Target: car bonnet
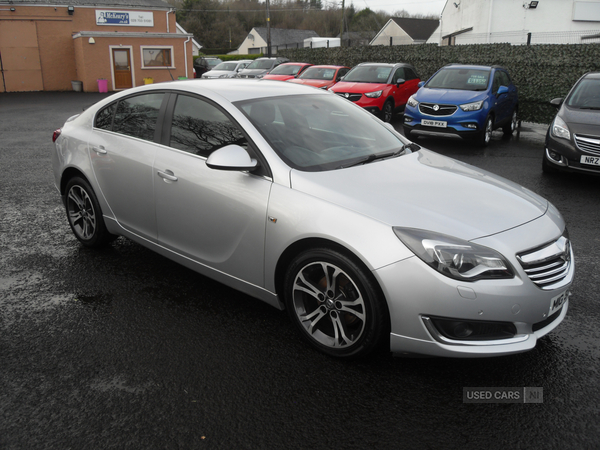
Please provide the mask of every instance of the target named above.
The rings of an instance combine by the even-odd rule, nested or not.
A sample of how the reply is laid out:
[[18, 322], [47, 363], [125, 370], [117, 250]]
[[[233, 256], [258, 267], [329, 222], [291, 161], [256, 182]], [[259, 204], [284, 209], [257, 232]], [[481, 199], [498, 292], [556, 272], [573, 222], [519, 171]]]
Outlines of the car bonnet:
[[416, 100], [420, 102], [453, 104], [455, 105], [473, 102], [481, 100], [485, 98], [487, 94], [486, 91], [472, 91], [464, 90], [446, 89], [422, 87], [417, 91]]
[[423, 149], [414, 153], [350, 168], [320, 172], [305, 172], [293, 170], [291, 176], [292, 188], [390, 225], [422, 229], [441, 233], [468, 240], [492, 235], [534, 220], [545, 214], [549, 204], [546, 200], [523, 187], [488, 172]]

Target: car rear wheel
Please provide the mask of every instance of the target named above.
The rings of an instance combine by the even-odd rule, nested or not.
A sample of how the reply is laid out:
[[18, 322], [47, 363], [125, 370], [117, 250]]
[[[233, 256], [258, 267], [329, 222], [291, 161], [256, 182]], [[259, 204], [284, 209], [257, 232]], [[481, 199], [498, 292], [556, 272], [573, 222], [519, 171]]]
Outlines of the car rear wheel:
[[515, 108], [512, 115], [511, 120], [510, 122], [503, 126], [503, 133], [506, 135], [512, 135], [517, 126], [518, 120], [517, 113], [517, 109]]
[[98, 201], [91, 187], [87, 181], [80, 177], [74, 177], [68, 183], [66, 187], [66, 200], [65, 204], [68, 221], [71, 228], [76, 237], [84, 246], [91, 247], [99, 247], [105, 245], [116, 237], [108, 232], [106, 228]]
[[382, 120], [387, 123], [391, 122], [393, 115], [394, 106], [392, 100], [387, 100], [384, 104], [382, 111]]
[[484, 127], [480, 134], [479, 139], [479, 144], [484, 147], [488, 145], [491, 140], [492, 133], [493, 129], [493, 120], [492, 116], [488, 116], [486, 119]]
[[376, 348], [387, 329], [388, 318], [387, 307], [375, 283], [357, 263], [340, 252], [326, 248], [319, 248], [303, 252], [292, 262], [286, 273], [284, 281], [284, 300], [291, 319], [305, 340], [321, 351], [329, 355], [342, 358], [351, 358], [365, 356]]

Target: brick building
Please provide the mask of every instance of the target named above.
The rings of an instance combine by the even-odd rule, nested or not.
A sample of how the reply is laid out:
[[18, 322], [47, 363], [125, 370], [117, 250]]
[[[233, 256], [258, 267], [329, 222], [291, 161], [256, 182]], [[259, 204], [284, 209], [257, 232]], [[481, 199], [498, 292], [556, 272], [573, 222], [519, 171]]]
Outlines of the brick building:
[[161, 0], [0, 0], [0, 92], [33, 91], [56, 91], [76, 89], [81, 86], [83, 91], [90, 92], [99, 91], [99, 86], [106, 85], [109, 91], [117, 91], [150, 82], [170, 81], [179, 77], [193, 77], [192, 34], [178, 34], [174, 9]]

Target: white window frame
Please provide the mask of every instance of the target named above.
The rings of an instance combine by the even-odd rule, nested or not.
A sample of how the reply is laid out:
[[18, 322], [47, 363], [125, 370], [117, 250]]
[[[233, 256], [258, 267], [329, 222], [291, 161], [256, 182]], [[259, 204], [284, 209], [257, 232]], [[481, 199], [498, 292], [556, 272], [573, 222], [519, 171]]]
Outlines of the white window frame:
[[[174, 64], [175, 57], [174, 52], [174, 47], [166, 45], [140, 45], [141, 67], [142, 70], [149, 70], [174, 69], [176, 68]], [[169, 49], [171, 56], [171, 66], [146, 66], [144, 60], [144, 51], [149, 49]]]

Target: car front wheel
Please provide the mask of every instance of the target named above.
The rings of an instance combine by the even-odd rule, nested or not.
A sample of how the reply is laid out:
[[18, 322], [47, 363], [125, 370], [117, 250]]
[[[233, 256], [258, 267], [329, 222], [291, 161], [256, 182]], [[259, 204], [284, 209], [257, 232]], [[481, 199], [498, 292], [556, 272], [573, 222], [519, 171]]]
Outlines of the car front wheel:
[[484, 147], [488, 145], [491, 140], [493, 128], [493, 120], [492, 116], [488, 116], [486, 119], [484, 127], [480, 134], [479, 139], [479, 144]]
[[513, 112], [510, 122], [503, 126], [503, 133], [506, 135], [512, 135], [517, 126], [518, 121], [517, 112], [516, 108]]
[[110, 234], [106, 229], [98, 201], [91, 187], [87, 181], [80, 177], [74, 177], [68, 183], [66, 187], [66, 199], [65, 204], [68, 221], [71, 228], [76, 237], [84, 246], [91, 247], [99, 247], [105, 245], [116, 237]]
[[375, 283], [357, 263], [340, 252], [327, 248], [319, 248], [303, 252], [295, 259], [287, 270], [284, 282], [284, 298], [286, 307], [291, 318], [305, 340], [321, 351], [329, 355], [342, 358], [351, 358], [365, 356], [376, 348], [387, 330], [388, 318], [387, 307]]
[[382, 111], [382, 120], [387, 123], [390, 123], [392, 119], [393, 115], [394, 106], [392, 101], [391, 100], [387, 100], [384, 105]]

